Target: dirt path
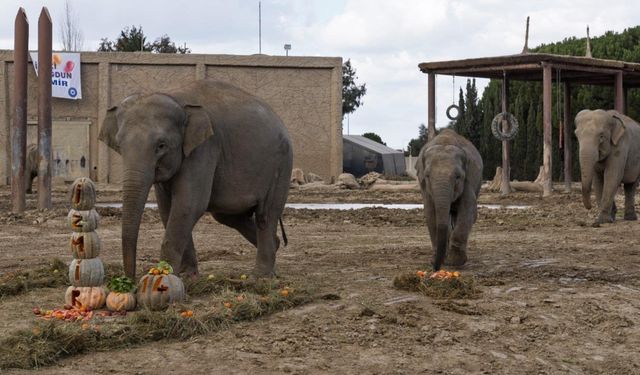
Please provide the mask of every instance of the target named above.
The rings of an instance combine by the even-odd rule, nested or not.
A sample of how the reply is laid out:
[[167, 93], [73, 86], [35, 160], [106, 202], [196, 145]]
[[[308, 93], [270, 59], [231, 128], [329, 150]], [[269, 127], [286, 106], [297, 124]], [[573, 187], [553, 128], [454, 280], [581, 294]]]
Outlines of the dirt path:
[[[420, 210], [369, 209], [354, 211], [330, 211], [288, 210], [285, 221], [291, 245], [278, 253], [279, 273], [287, 278], [304, 278], [317, 287], [317, 296], [336, 295], [340, 299], [325, 299], [257, 321], [237, 324], [229, 329], [185, 342], [158, 342], [128, 349], [72, 357], [39, 372], [46, 374], [116, 373], [121, 374], [152, 374], [167, 364], [176, 373], [408, 374], [417, 373], [477, 374], [640, 373], [640, 280], [637, 273], [640, 262], [640, 223], [620, 221], [594, 229], [578, 195], [559, 195], [543, 200], [535, 195], [519, 194], [507, 200], [485, 193], [482, 203], [522, 203], [533, 206], [527, 209], [503, 210], [481, 209], [471, 237], [469, 263], [461, 272], [475, 276], [482, 293], [478, 299], [437, 301], [417, 294], [393, 289], [393, 276], [426, 268], [432, 252]], [[33, 267], [57, 256], [67, 261], [64, 208], [62, 204], [40, 224], [34, 219], [0, 217], [0, 240], [4, 244], [0, 257], [0, 272]], [[233, 232], [205, 216], [193, 232], [202, 274], [227, 270], [249, 271], [254, 261], [254, 249]], [[0, 301], [0, 309], [11, 312], [0, 327], [7, 330], [27, 324], [32, 318], [30, 308], [38, 301], [60, 301], [62, 290], [45, 289]], [[311, 193], [294, 192], [291, 202], [329, 201], [419, 203], [419, 194], [402, 191], [388, 196], [363, 192]], [[139, 252], [141, 265], [156, 262], [163, 231], [155, 210], [145, 213]], [[105, 209], [99, 230], [104, 246], [102, 257], [108, 263], [120, 261], [119, 211]]]

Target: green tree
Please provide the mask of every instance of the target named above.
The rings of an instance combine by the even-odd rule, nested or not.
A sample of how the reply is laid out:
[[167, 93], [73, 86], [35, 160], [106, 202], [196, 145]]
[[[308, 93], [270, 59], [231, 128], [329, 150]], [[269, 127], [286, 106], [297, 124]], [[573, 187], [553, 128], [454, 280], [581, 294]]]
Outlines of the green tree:
[[381, 144], [386, 145], [378, 134], [371, 132], [367, 132], [363, 134], [362, 135], [362, 136], [376, 142]]
[[362, 98], [366, 93], [366, 84], [357, 85], [356, 80], [357, 80], [356, 71], [352, 66], [349, 59], [343, 63], [342, 72], [342, 81], [343, 85], [342, 90], [342, 112], [343, 116], [352, 113], [363, 104]]
[[152, 43], [147, 42], [147, 38], [144, 34], [142, 26], [125, 27], [121, 32], [116, 40], [112, 41], [107, 38], [102, 38], [98, 48], [98, 52], [111, 52], [115, 51], [126, 52], [134, 52], [138, 51], [160, 53], [179, 53], [184, 54], [192, 51], [184, 45], [183, 47], [176, 47], [175, 43], [166, 34], [157, 39]]
[[428, 136], [428, 132], [427, 127], [423, 124], [421, 124], [418, 129], [419, 131], [418, 137], [410, 140], [407, 147], [408, 153], [412, 156], [417, 156], [422, 148], [427, 142]]

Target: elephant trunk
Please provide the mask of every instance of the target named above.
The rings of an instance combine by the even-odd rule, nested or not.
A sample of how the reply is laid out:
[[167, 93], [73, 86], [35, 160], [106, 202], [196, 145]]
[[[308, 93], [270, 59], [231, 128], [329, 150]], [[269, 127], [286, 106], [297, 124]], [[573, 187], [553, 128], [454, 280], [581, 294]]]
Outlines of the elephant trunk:
[[437, 248], [435, 249], [434, 266], [434, 271], [439, 271], [445, 261], [447, 249], [448, 249], [451, 223], [450, 214], [451, 204], [450, 187], [448, 193], [442, 193], [435, 197], [435, 202], [438, 202], [435, 207], [436, 221], [436, 237]]
[[584, 207], [587, 209], [591, 209], [591, 191], [595, 164], [598, 160], [597, 147], [595, 152], [591, 152], [589, 149], [580, 148], [580, 156], [581, 180], [582, 188], [582, 196]]
[[125, 168], [123, 183], [123, 199], [122, 222], [122, 244], [124, 271], [127, 276], [135, 280], [136, 266], [136, 257], [137, 243], [140, 224], [145, 205], [152, 182], [152, 178], [148, 176], [148, 173]]

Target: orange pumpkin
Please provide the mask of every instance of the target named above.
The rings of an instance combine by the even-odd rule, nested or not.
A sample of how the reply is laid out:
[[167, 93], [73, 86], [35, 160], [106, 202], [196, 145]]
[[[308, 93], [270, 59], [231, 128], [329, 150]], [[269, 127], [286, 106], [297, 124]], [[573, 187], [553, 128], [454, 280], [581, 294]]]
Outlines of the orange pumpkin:
[[103, 284], [104, 276], [104, 268], [100, 258], [94, 258], [92, 259], [74, 259], [71, 263], [69, 269], [69, 280], [73, 286], [82, 286], [86, 287], [99, 286]]
[[185, 291], [183, 282], [180, 278], [172, 274], [167, 275], [163, 274], [158, 275], [148, 274], [142, 277], [138, 283], [136, 296], [138, 304], [146, 307], [151, 310], [163, 310], [173, 303], [183, 301], [185, 297]]
[[108, 295], [106, 299], [106, 304], [107, 308], [111, 311], [130, 311], [134, 309], [136, 305], [136, 299], [135, 294], [131, 293], [121, 293], [112, 291]]
[[95, 186], [92, 180], [86, 177], [82, 177], [75, 180], [71, 187], [70, 191], [71, 199], [71, 207], [76, 210], [90, 210], [95, 207], [96, 199], [96, 193]]
[[99, 215], [95, 209], [80, 211], [71, 208], [67, 218], [68, 224], [71, 230], [75, 232], [92, 232], [97, 228], [99, 219]]
[[106, 298], [106, 290], [102, 287], [81, 287], [71, 286], [67, 288], [65, 295], [65, 302], [66, 304], [80, 308], [82, 307], [86, 308], [99, 309], [104, 305]]
[[73, 257], [77, 259], [89, 259], [98, 257], [100, 252], [101, 245], [99, 237], [96, 232], [73, 232], [70, 242], [70, 246]]

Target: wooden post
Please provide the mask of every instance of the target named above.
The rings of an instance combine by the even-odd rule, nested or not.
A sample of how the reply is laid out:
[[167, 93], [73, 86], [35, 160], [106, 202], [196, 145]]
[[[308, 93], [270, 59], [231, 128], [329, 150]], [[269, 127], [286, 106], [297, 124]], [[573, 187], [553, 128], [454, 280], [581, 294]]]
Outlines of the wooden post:
[[15, 213], [20, 213], [24, 212], [26, 204], [25, 168], [26, 158], [27, 116], [27, 74], [29, 27], [27, 17], [24, 9], [20, 8], [15, 18], [14, 39], [14, 91], [13, 95], [14, 103], [14, 111], [13, 124], [11, 138], [11, 170], [12, 211]]
[[615, 100], [615, 105], [614, 109], [619, 112], [623, 114], [625, 113], [625, 104], [624, 106], [625, 99], [623, 81], [623, 74], [621, 71], [615, 74], [615, 88], [614, 92]]
[[436, 121], [436, 109], [435, 86], [435, 73], [428, 73], [428, 141], [432, 140], [436, 135], [436, 127], [435, 129]]
[[[511, 193], [510, 178], [510, 144], [508, 140], [502, 140], [502, 180], [500, 189], [502, 196]], [[504, 113], [508, 112], [509, 82], [505, 74], [502, 81], [502, 112]], [[508, 131], [506, 121], [503, 121], [502, 128], [503, 132]]]
[[571, 116], [571, 90], [570, 83], [565, 81], [564, 84], [564, 136], [564, 170], [565, 190], [568, 194], [571, 190], [572, 180], [572, 132], [573, 124]]
[[38, 23], [38, 159], [39, 163], [38, 168], [38, 209], [52, 209], [51, 188], [52, 132], [52, 110], [51, 106], [52, 98], [51, 78], [52, 72], [52, 22], [47, 8], [43, 6]]
[[552, 171], [552, 66], [546, 62], [542, 64], [543, 70], [543, 182], [543, 197], [551, 195], [552, 189], [552, 179], [551, 175]]

